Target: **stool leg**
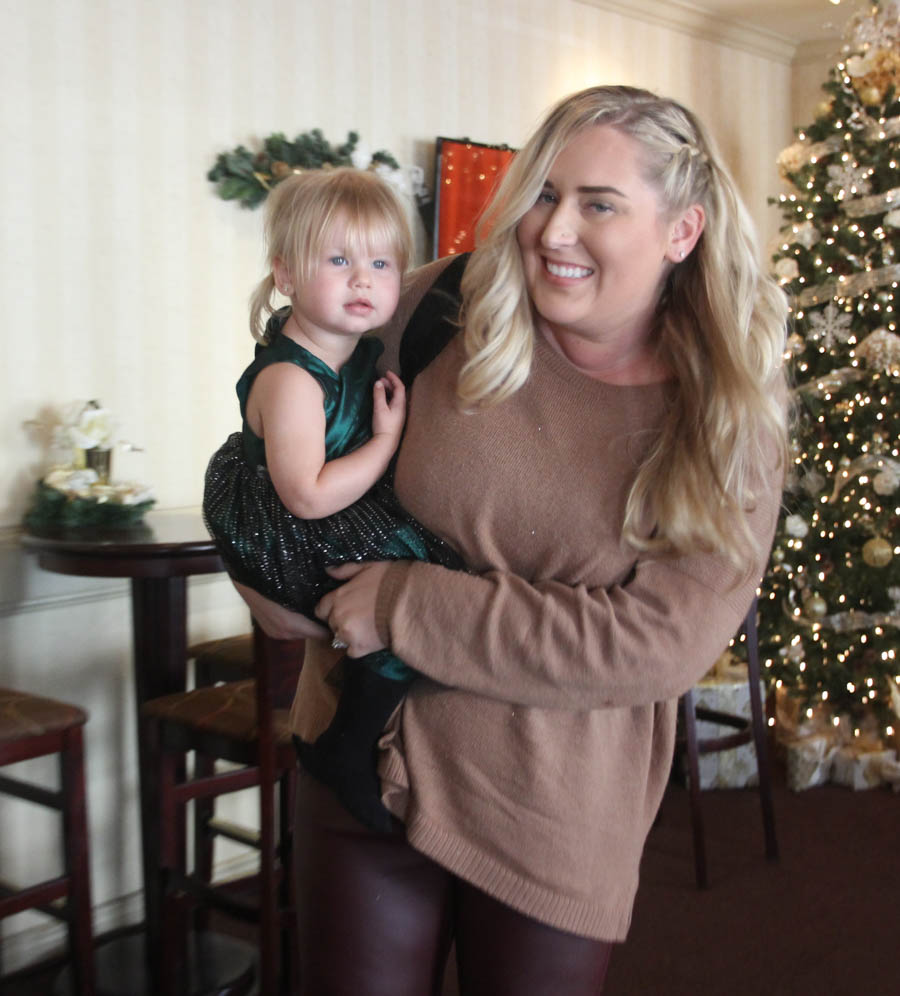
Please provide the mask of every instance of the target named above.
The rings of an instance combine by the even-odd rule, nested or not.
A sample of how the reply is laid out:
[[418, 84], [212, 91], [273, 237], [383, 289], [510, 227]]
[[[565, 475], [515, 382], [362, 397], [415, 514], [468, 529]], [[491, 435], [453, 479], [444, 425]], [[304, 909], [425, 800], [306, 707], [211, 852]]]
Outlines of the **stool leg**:
[[748, 670], [754, 741], [757, 759], [759, 787], [765, 842], [765, 852], [768, 860], [778, 860], [779, 854], [775, 826], [772, 790], [763, 707], [760, 690], [760, 674], [758, 650], [758, 639], [756, 619], [756, 604], [754, 601], [745, 623], [748, 651]]
[[296, 772], [296, 768], [291, 768], [283, 774], [279, 782], [279, 869], [280, 873], [279, 894], [279, 904], [281, 928], [281, 975], [284, 985], [289, 985], [291, 993], [299, 991], [299, 978], [296, 971], [296, 957], [292, 957], [295, 922], [291, 912], [294, 906], [293, 873], [293, 841], [292, 837]]
[[63, 806], [65, 860], [66, 874], [69, 880], [69, 893], [67, 901], [68, 933], [73, 969], [74, 991], [81, 996], [94, 996], [96, 983], [95, 977], [88, 836], [82, 728], [78, 725], [66, 731], [60, 756], [60, 766]]
[[682, 704], [689, 772], [689, 791], [693, 837], [696, 881], [699, 888], [706, 888], [708, 884], [704, 831], [701, 806], [700, 795], [699, 754], [693, 690], [688, 690], [682, 696]]
[[[206, 883], [212, 882], [214, 834], [209, 827], [209, 822], [214, 816], [214, 798], [198, 798], [193, 801], [194, 815], [194, 872]], [[215, 760], [197, 750], [195, 754], [193, 778], [197, 779], [212, 777], [215, 773]]]

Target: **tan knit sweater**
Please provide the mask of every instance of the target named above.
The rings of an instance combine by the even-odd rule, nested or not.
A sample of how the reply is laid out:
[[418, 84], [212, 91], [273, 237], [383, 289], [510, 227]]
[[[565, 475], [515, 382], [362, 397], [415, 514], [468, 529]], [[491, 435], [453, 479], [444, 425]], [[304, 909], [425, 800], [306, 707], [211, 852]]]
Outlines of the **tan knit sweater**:
[[[775, 472], [751, 519], [759, 543], [758, 574], [736, 584], [733, 570], [713, 556], [661, 561], [636, 557], [620, 540], [625, 497], [638, 463], [653, 439], [665, 404], [665, 386], [612, 386], [583, 376], [538, 337], [531, 376], [523, 388], [503, 404], [474, 415], [459, 412], [453, 391], [462, 353], [456, 340], [416, 379], [396, 476], [398, 497], [415, 516], [457, 548], [474, 573], [453, 572], [434, 565], [404, 562], [391, 566], [379, 591], [376, 621], [391, 649], [421, 673], [382, 739], [381, 773], [387, 806], [406, 823], [410, 844], [453, 872], [523, 913], [569, 932], [606, 940], [624, 939], [630, 920], [642, 848], [667, 782], [672, 756], [677, 697], [705, 673], [739, 626], [768, 553], [780, 498], [780, 477]], [[311, 647], [294, 706], [295, 730], [308, 740], [326, 726], [334, 706], [332, 689], [322, 681], [335, 656], [326, 646]], [[391, 358], [397, 335], [440, 263], [417, 273], [387, 339]]]

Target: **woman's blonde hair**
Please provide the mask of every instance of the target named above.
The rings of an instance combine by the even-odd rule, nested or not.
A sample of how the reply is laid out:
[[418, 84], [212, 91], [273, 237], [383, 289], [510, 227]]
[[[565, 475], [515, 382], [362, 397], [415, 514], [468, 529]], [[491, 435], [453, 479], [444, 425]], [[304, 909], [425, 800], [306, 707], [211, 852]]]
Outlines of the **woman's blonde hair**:
[[374, 173], [348, 168], [307, 171], [293, 175], [280, 182], [267, 197], [265, 225], [266, 257], [269, 273], [257, 286], [250, 299], [250, 328], [254, 338], [263, 343], [267, 342], [265, 330], [267, 318], [274, 310], [272, 300], [276, 287], [272, 269], [277, 258], [283, 260], [293, 274], [295, 284], [301, 284], [313, 276], [322, 253], [336, 223], [343, 223], [348, 250], [359, 253], [388, 245], [396, 256], [402, 274], [409, 262], [412, 241], [405, 211], [391, 187]]
[[640, 144], [645, 178], [659, 193], [664, 215], [673, 218], [695, 203], [704, 207], [706, 227], [689, 257], [671, 268], [656, 313], [657, 355], [671, 373], [674, 390], [658, 438], [632, 484], [625, 511], [622, 536], [636, 548], [664, 555], [717, 550], [744, 568], [756, 555], [745, 514], [754, 502], [751, 480], [763, 460], [771, 460], [772, 446], [786, 460], [785, 396], [782, 362], [787, 316], [786, 296], [761, 269], [752, 222], [715, 147], [696, 117], [679, 103], [630, 86], [603, 86], [586, 89], [559, 102], [513, 161], [481, 223], [478, 246], [467, 266], [462, 285], [465, 360], [457, 390], [467, 408], [499, 403], [523, 386], [531, 368], [535, 325], [516, 234], [518, 222], [537, 201], [555, 158], [573, 138], [590, 126], [607, 124]]

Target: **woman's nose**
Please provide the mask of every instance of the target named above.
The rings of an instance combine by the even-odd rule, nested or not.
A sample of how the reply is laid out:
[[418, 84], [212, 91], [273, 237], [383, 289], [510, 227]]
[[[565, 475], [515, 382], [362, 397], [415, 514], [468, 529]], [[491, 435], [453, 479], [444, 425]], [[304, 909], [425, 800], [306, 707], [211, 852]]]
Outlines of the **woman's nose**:
[[577, 235], [576, 226], [569, 210], [563, 205], [558, 205], [550, 216], [541, 234], [542, 245], [546, 248], [555, 248], [571, 246], [577, 242]]

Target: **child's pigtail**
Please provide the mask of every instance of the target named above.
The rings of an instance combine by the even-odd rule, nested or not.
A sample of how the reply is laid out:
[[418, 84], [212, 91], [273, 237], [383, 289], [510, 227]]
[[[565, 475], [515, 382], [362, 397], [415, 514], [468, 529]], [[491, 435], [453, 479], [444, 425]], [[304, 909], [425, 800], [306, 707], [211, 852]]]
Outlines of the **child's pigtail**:
[[268, 318], [274, 311], [272, 303], [272, 298], [275, 291], [275, 282], [274, 275], [270, 272], [257, 286], [250, 299], [250, 330], [255, 340], [264, 345], [268, 344], [268, 338], [266, 334], [266, 327]]

